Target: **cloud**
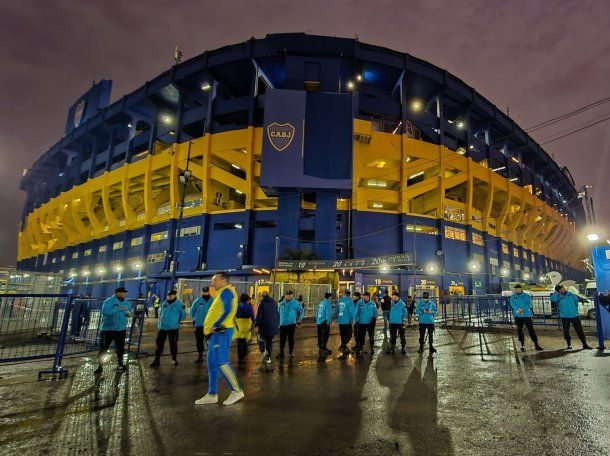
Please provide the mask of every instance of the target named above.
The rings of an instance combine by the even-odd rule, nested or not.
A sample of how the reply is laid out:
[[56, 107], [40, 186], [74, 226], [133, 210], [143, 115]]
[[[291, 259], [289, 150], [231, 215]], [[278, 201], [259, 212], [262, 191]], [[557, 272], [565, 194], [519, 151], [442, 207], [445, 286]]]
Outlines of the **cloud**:
[[[0, 60], [4, 63], [0, 76], [0, 154], [0, 195], [11, 195], [0, 210], [5, 226], [0, 242], [0, 263], [13, 263], [15, 256], [15, 229], [21, 214], [22, 197], [16, 197], [22, 168], [28, 166], [62, 136], [67, 108], [89, 87], [93, 79], [109, 78], [114, 80], [114, 100], [135, 89], [171, 66], [173, 49], [178, 43], [189, 58], [206, 50], [275, 32], [311, 30], [315, 34], [344, 36], [410, 53], [448, 70], [472, 86], [501, 109], [510, 106], [511, 114], [524, 126], [539, 122], [608, 95], [610, 68], [610, 12], [605, 1], [474, 1], [357, 1], [351, 0], [286, 2], [261, 0], [222, 2], [184, 0], [135, 2], [117, 1], [76, 2], [65, 0], [21, 0], [17, 2], [5, 2], [0, 20], [3, 38], [0, 44]], [[550, 145], [548, 149], [561, 163], [569, 166], [579, 185], [591, 182], [597, 161], [610, 153], [608, 124], [600, 125]], [[598, 198], [598, 218], [610, 228], [610, 199]]]

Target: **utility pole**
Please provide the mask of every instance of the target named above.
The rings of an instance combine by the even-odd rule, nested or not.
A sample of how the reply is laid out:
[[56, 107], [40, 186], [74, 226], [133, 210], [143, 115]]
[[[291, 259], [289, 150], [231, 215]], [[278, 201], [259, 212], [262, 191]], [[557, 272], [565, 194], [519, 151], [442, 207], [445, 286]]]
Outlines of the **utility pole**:
[[272, 290], [271, 290], [274, 296], [275, 294], [275, 290], [277, 271], [277, 266], [279, 254], [279, 236], [275, 236], [275, 247], [274, 266], [273, 273]]

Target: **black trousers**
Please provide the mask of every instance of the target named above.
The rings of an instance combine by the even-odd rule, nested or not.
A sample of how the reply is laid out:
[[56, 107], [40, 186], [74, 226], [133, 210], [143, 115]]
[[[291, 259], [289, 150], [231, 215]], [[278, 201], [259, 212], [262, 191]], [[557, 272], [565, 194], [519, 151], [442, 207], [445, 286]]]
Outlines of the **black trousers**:
[[123, 363], [124, 348], [126, 335], [126, 330], [121, 331], [102, 331], [100, 338], [100, 349], [98, 355], [98, 361], [101, 365], [101, 360], [104, 354], [108, 349], [113, 342], [115, 343], [115, 347], [117, 358], [118, 365], [122, 365]]
[[571, 343], [571, 339], [569, 331], [571, 323], [574, 328], [578, 337], [584, 346], [586, 344], [586, 340], [582, 325], [579, 317], [574, 317], [572, 318], [561, 318], [563, 329], [564, 338], [569, 346]]
[[341, 347], [346, 348], [350, 341], [352, 337], [353, 333], [353, 329], [351, 324], [340, 324], [339, 327], [341, 343]]
[[434, 324], [424, 324], [420, 323], [419, 326], [419, 342], [420, 346], [423, 346], [425, 338], [426, 330], [428, 333], [428, 338], [429, 346], [431, 347], [433, 346], [433, 342]]
[[396, 347], [397, 335], [401, 336], [400, 337], [401, 345], [404, 348], [406, 345], [405, 329], [404, 324], [400, 324], [390, 323], [390, 341], [391, 347]]
[[244, 338], [239, 338], [238, 337], [237, 342], [238, 360], [243, 360], [246, 356], [248, 352], [248, 343], [246, 339]]
[[361, 322], [358, 326], [358, 330], [356, 338], [357, 345], [358, 349], [362, 350], [364, 345], [366, 335], [368, 332], [369, 342], [372, 348], [374, 344], [374, 332], [376, 321], [374, 320], [367, 324], [362, 324]]
[[156, 340], [156, 345], [155, 358], [159, 359], [162, 354], [163, 354], [166, 338], [169, 338], [169, 342], [170, 352], [173, 360], [177, 360], [176, 359], [178, 351], [178, 339], [179, 331], [178, 329], [168, 330], [163, 330], [159, 329]]
[[286, 342], [286, 339], [288, 339], [289, 347], [289, 351], [291, 354], [294, 350], [295, 340], [294, 340], [296, 324], [292, 324], [290, 325], [280, 326], [280, 353], [283, 353]]
[[318, 346], [320, 350], [327, 348], [327, 343], [329, 338], [330, 332], [330, 325], [326, 322], [317, 325]]
[[204, 338], [203, 327], [195, 327], [195, 331], [196, 345], [197, 350], [200, 355], [201, 356], [204, 350]]
[[516, 317], [514, 318], [517, 328], [518, 338], [523, 346], [525, 340], [524, 335], [523, 326], [526, 326], [531, 339], [536, 344], [538, 344], [538, 339], [533, 326], [533, 321], [531, 317]]
[[259, 333], [259, 338], [258, 342], [261, 353], [264, 353], [266, 350], [270, 356], [272, 352], [272, 350], [273, 340], [274, 336], [260, 335]]

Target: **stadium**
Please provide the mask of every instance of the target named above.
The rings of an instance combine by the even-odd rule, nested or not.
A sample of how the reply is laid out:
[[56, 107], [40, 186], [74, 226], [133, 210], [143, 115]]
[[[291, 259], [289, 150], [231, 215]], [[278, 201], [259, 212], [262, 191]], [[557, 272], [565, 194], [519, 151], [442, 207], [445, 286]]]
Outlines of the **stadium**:
[[275, 269], [334, 274], [341, 286], [380, 287], [472, 294], [498, 293], [510, 281], [534, 281], [553, 269], [576, 281], [585, 277], [576, 232], [585, 215], [570, 171], [559, 166], [519, 125], [477, 91], [443, 69], [408, 54], [344, 38], [292, 33], [275, 34], [206, 52], [180, 63], [110, 105], [112, 81], [97, 82], [68, 111], [65, 135], [24, 172], [20, 188], [27, 193], [19, 235], [18, 270], [60, 273], [69, 287], [98, 296], [109, 294], [119, 281], [134, 293], [147, 289], [162, 295], [178, 278], [206, 278], [218, 270], [227, 270], [239, 281], [271, 280]]

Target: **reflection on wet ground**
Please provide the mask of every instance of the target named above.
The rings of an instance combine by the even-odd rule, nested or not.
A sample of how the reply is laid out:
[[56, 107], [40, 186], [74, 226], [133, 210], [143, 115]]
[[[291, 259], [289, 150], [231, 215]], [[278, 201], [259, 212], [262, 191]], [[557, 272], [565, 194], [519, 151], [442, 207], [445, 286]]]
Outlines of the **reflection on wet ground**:
[[[13, 365], [0, 367], [0, 454], [201, 454], [589, 454], [608, 454], [610, 414], [610, 370], [607, 358], [590, 351], [564, 351], [560, 335], [546, 331], [540, 338], [547, 351], [522, 353], [516, 348], [514, 334], [437, 330], [438, 353], [432, 357], [415, 353], [417, 334], [409, 329], [407, 355], [387, 355], [384, 350], [387, 343], [378, 330], [375, 352], [362, 358], [338, 359], [337, 353], [319, 360], [313, 337], [297, 340], [297, 357], [263, 366], [253, 344], [248, 362], [236, 371], [247, 395], [244, 401], [231, 407], [216, 406], [196, 407], [192, 402], [207, 391], [207, 369], [195, 366], [188, 330], [181, 337], [180, 367], [172, 368], [165, 358], [159, 370], [149, 370], [146, 358], [130, 360], [128, 371], [122, 374], [114, 372], [112, 360], [100, 378], [94, 378], [91, 356], [67, 359], [70, 375], [67, 380], [36, 382], [36, 372], [40, 364]], [[221, 400], [228, 394], [225, 384], [221, 386]], [[337, 337], [332, 335], [329, 346], [338, 346]]]

